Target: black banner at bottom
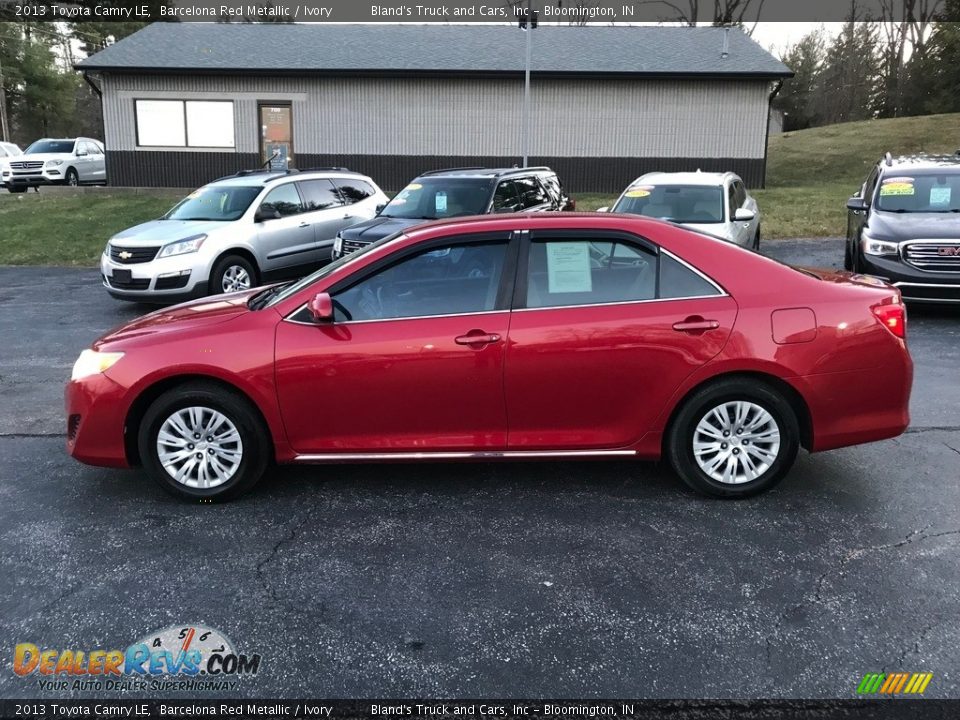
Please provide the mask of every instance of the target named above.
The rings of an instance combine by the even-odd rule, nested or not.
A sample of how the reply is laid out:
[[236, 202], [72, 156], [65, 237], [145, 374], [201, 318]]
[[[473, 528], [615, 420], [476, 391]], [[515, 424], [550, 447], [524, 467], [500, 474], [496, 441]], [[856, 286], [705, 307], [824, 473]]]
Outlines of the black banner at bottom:
[[900, 720], [934, 720], [960, 717], [960, 700], [890, 699], [880, 700], [556, 700], [397, 700], [236, 700], [222, 699], [186, 700], [0, 700], [0, 719], [126, 718], [133, 720], [160, 718], [216, 718], [237, 720], [253, 718], [322, 719], [364, 718], [369, 720], [475, 718], [485, 720], [500, 718], [695, 718], [699, 720], [714, 718], [748, 718], [755, 720], [790, 718], [896, 718]]

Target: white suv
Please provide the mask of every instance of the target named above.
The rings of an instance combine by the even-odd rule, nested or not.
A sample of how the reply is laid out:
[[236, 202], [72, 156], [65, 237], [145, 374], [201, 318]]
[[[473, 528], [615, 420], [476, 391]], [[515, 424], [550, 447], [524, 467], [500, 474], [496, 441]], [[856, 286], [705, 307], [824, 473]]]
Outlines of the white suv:
[[248, 289], [271, 279], [300, 276], [330, 260], [331, 249], [338, 232], [354, 224], [373, 218], [388, 199], [371, 178], [342, 168], [325, 168], [317, 170], [244, 171], [208, 184], [182, 200], [162, 218], [127, 229], [110, 239], [101, 258], [102, 281], [109, 294], [118, 299], [151, 302], [164, 302]]
[[12, 143], [0, 142], [0, 186], [6, 186], [11, 172], [9, 166], [10, 159], [21, 157], [22, 153], [21, 149], [16, 145]]
[[[755, 199], [748, 194], [741, 178], [732, 172], [715, 173], [697, 171], [684, 173], [648, 173], [636, 179], [629, 185], [609, 211], [647, 216], [668, 220], [745, 247], [759, 249], [760, 241], [760, 213]], [[601, 213], [609, 208], [600, 208]]]
[[18, 159], [9, 161], [10, 176], [3, 178], [8, 189], [11, 193], [24, 192], [29, 188], [43, 185], [56, 184], [76, 186], [82, 184], [105, 184], [107, 178], [103, 145], [99, 141], [88, 138], [67, 139], [40, 139], [31, 144]]

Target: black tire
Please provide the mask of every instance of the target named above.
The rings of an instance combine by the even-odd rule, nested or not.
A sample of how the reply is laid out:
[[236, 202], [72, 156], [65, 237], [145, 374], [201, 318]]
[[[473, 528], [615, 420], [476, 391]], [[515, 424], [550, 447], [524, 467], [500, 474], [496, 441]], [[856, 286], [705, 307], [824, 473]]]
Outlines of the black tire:
[[753, 240], [752, 249], [755, 251], [759, 251], [760, 247], [761, 237], [761, 229], [758, 224], [757, 230], [755, 236]]
[[[138, 428], [138, 445], [141, 461], [148, 474], [167, 492], [181, 499], [197, 501], [225, 501], [239, 496], [252, 488], [262, 476], [273, 453], [267, 430], [257, 411], [245, 397], [216, 385], [202, 382], [190, 382], [164, 393], [149, 407]], [[165, 422], [179, 411], [196, 407], [219, 413], [234, 425], [241, 441], [231, 445], [231, 453], [240, 448], [240, 458], [227, 479], [212, 487], [193, 487], [172, 477], [160, 461], [157, 439]], [[205, 452], [213, 454], [206, 446], [197, 445], [198, 457]], [[190, 482], [194, 480], [191, 470], [185, 478]]]
[[77, 171], [73, 168], [69, 168], [66, 172], [64, 181], [66, 185], [75, 187], [80, 185], [79, 178]]
[[[792, 466], [798, 452], [800, 435], [797, 417], [789, 403], [779, 391], [764, 383], [740, 377], [717, 381], [697, 391], [687, 399], [672, 423], [667, 436], [666, 449], [668, 459], [675, 471], [690, 488], [705, 495], [723, 498], [743, 498], [755, 495], [770, 489], [784, 477]], [[736, 401], [747, 402], [766, 411], [775, 423], [779, 432], [779, 447], [768, 467], [754, 479], [739, 483], [723, 482], [706, 473], [694, 456], [694, 441], [698, 424], [708, 416], [714, 408]], [[743, 447], [738, 440], [725, 444], [724, 448], [738, 446]], [[721, 457], [718, 450], [705, 461]], [[730, 452], [744, 452], [743, 458], [748, 456], [748, 451], [730, 450]]]
[[222, 257], [215, 264], [209, 280], [209, 294], [214, 295], [235, 291], [224, 289], [224, 276], [233, 268], [242, 268], [249, 278], [249, 288], [258, 286], [258, 277], [256, 269], [248, 260], [239, 255], [230, 254]]
[[853, 271], [854, 265], [851, 254], [850, 246], [850, 242], [845, 242], [844, 261], [843, 265], [845, 270], [849, 271]]
[[29, 189], [25, 186], [19, 186], [17, 187], [8, 187], [8, 191], [13, 194], [25, 193]]

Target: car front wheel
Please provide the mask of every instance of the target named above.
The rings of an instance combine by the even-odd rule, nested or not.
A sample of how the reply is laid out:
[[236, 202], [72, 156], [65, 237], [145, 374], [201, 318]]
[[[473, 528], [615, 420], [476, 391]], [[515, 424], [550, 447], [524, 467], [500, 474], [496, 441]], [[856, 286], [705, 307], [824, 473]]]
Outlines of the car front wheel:
[[688, 486], [699, 492], [716, 497], [737, 498], [751, 496], [770, 489], [784, 477], [794, 462], [799, 446], [799, 425], [792, 407], [778, 391], [763, 383], [739, 378], [717, 382], [695, 393], [684, 405], [673, 422], [667, 441], [667, 453], [672, 466]]
[[256, 286], [256, 271], [249, 261], [238, 255], [229, 255], [220, 259], [216, 264], [211, 275], [209, 290], [211, 294], [227, 293], [247, 290]]
[[65, 177], [65, 183], [69, 186], [75, 187], [79, 185], [79, 178], [78, 174], [75, 169], [71, 168], [67, 170]]
[[165, 393], [150, 406], [139, 428], [138, 447], [145, 469], [164, 490], [182, 499], [210, 501], [231, 499], [250, 489], [263, 475], [268, 461], [270, 446], [267, 433], [259, 416], [246, 399], [220, 387], [203, 383], [189, 383]]

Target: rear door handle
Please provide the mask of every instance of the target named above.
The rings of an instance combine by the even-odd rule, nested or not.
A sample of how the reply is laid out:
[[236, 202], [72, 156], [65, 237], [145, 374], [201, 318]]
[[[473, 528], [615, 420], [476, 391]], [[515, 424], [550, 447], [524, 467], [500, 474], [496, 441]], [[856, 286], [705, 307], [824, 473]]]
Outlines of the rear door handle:
[[305, 222], [301, 222], [299, 225], [300, 228], [303, 228], [310, 227], [310, 224]]
[[675, 331], [682, 332], [702, 332], [719, 328], [721, 324], [715, 320], [705, 319], [699, 316], [690, 316], [683, 321], [675, 323], [672, 326]]
[[472, 331], [469, 333], [455, 338], [455, 342], [459, 345], [474, 346], [478, 347], [499, 342], [501, 340], [501, 336], [497, 334], [488, 334], [481, 331]]
[[343, 217], [343, 219], [353, 219], [354, 216], [350, 214], [345, 214]]

